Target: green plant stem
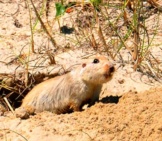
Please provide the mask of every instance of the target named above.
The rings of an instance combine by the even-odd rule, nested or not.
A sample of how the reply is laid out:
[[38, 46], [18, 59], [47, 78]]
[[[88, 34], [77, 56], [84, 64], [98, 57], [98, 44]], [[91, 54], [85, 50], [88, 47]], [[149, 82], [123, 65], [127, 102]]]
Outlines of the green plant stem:
[[34, 42], [33, 33], [32, 22], [31, 9], [30, 11], [29, 1], [27, 1], [27, 3], [29, 14], [30, 20], [30, 24], [31, 38], [31, 47], [32, 53], [35, 53], [34, 46]]
[[40, 19], [40, 15], [39, 15], [37, 10], [32, 0], [30, 0], [33, 7], [36, 15], [41, 24], [41, 25], [48, 36], [52, 43], [55, 48], [57, 49], [58, 47], [55, 40], [54, 40], [52, 36], [44, 24], [41, 18]]

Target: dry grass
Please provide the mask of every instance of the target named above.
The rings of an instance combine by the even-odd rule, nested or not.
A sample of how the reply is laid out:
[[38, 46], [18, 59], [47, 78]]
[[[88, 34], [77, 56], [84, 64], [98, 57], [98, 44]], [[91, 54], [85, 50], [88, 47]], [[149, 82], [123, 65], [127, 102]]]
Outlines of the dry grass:
[[[83, 47], [87, 47], [87, 51], [90, 49], [94, 51], [92, 52], [109, 55], [111, 59], [116, 60], [123, 64], [132, 63], [135, 71], [140, 71], [150, 76], [159, 81], [161, 81], [162, 71], [160, 67], [159, 67], [162, 62], [162, 60], [157, 59], [151, 52], [152, 45], [155, 37], [158, 32], [159, 19], [160, 11], [157, 10], [156, 7], [150, 12], [151, 5], [144, 5], [143, 1], [137, 0], [138, 1], [133, 0], [115, 1], [108, 1], [100, 3], [96, 6], [94, 3], [74, 2], [69, 6], [67, 2], [61, 1], [57, 1], [66, 7], [66, 18], [63, 14], [58, 17], [49, 18], [50, 11], [55, 13], [56, 9], [51, 9], [54, 8], [49, 6], [55, 1], [49, 0], [43, 0], [39, 5], [35, 5], [36, 1], [32, 0], [27, 0], [29, 1], [25, 1], [29, 12], [29, 16], [31, 35], [28, 54], [27, 54], [25, 59], [21, 57], [23, 53], [19, 56], [17, 60], [20, 66], [24, 66], [24, 71], [22, 79], [13, 77], [12, 82], [17, 85], [13, 87], [12, 85], [8, 86], [6, 82], [2, 78], [0, 86], [2, 91], [7, 89], [9, 92], [18, 93], [22, 100], [22, 95], [26, 92], [32, 87], [36, 80], [38, 76], [35, 77], [29, 73], [30, 54], [34, 53], [39, 55], [42, 54], [44, 61], [48, 58], [51, 64], [56, 64], [55, 56], [63, 52], [66, 52], [70, 50], [78, 50]], [[53, 47], [53, 48], [44, 48], [40, 46], [39, 49], [36, 49], [35, 44], [34, 37], [37, 32], [41, 34], [46, 38], [48, 46], [51, 42]], [[148, 30], [148, 24], [146, 24], [147, 18], [152, 15], [156, 15], [156, 20], [153, 24], [155, 25], [154, 31], [150, 36]], [[128, 61], [123, 58], [122, 50], [126, 50], [131, 54], [131, 59]], [[59, 44], [59, 39], [65, 39], [68, 43]], [[60, 21], [63, 19], [68, 22], [63, 25]], [[56, 23], [58, 23], [60, 29], [58, 30], [55, 29]], [[41, 29], [36, 28], [40, 22]], [[36, 17], [35, 19], [32, 17]]]

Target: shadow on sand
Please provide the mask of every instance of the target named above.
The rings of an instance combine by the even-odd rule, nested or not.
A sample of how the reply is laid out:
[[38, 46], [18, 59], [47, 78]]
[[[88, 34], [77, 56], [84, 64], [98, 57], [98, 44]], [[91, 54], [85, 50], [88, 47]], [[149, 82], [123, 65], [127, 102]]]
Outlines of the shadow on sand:
[[100, 100], [99, 101], [99, 102], [106, 103], [113, 103], [117, 104], [119, 101], [119, 99], [123, 96], [107, 96], [105, 97]]

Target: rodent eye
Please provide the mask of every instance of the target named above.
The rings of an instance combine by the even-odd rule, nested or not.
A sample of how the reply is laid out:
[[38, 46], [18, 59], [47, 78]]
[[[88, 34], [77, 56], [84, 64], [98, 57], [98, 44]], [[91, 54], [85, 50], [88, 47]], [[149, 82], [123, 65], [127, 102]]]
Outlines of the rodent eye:
[[99, 63], [99, 60], [98, 59], [94, 59], [93, 62], [94, 63]]

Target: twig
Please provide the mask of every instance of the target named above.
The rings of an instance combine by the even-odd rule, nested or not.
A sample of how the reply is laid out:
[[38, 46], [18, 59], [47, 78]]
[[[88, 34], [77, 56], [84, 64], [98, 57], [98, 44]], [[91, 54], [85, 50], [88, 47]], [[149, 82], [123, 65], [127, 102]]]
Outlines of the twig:
[[157, 77], [151, 66], [148, 62], [147, 60], [146, 63], [148, 67], [154, 76]]
[[19, 135], [26, 141], [28, 141], [26, 137], [25, 137], [19, 133], [13, 130], [9, 129], [0, 129], [0, 131], [4, 131], [2, 130], [6, 131], [4, 130], [10, 131], [17, 134], [18, 135]]
[[2, 98], [4, 99], [9, 108], [13, 114], [14, 115], [15, 115], [14, 111], [7, 99], [6, 97]]
[[55, 41], [46, 27], [43, 22], [41, 18], [40, 19], [40, 15], [39, 15], [37, 10], [32, 0], [30, 0], [33, 7], [36, 15], [41, 24], [41, 26], [42, 26], [44, 30], [47, 34], [52, 43], [55, 48], [59, 48], [58, 47]]
[[26, 4], [27, 3], [29, 14], [30, 21], [30, 25], [31, 37], [31, 47], [32, 53], [35, 53], [34, 46], [34, 40], [33, 36], [32, 23], [31, 10], [29, 6], [29, 2], [27, 0]]

